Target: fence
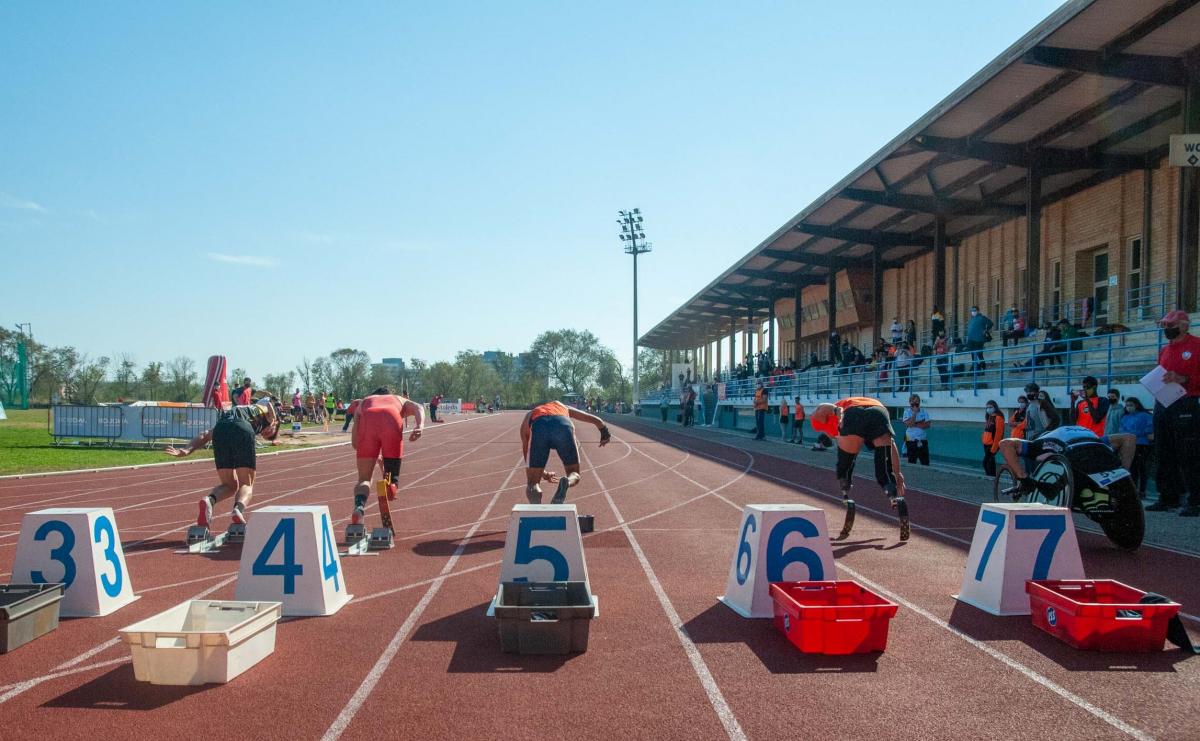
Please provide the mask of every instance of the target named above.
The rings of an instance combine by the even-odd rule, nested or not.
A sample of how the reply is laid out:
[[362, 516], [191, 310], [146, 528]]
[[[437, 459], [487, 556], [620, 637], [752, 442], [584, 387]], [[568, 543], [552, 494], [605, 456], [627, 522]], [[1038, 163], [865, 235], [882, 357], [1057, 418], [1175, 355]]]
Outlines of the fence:
[[30, 401], [28, 384], [29, 380], [27, 349], [25, 343], [19, 341], [15, 346], [15, 353], [10, 358], [0, 358], [0, 402], [9, 409], [28, 409]]
[[48, 418], [48, 430], [56, 444], [66, 439], [96, 439], [105, 441], [111, 445], [119, 442], [147, 444], [164, 439], [189, 439], [213, 427], [217, 419], [218, 410], [196, 406], [65, 405], [53, 405]]
[[[1135, 383], [1154, 366], [1163, 340], [1159, 329], [1135, 331], [1053, 341], [1028, 339], [1018, 345], [916, 358], [907, 369], [897, 368], [893, 360], [877, 365], [820, 368], [803, 372], [730, 381], [725, 384], [725, 394], [728, 399], [750, 398], [761, 380], [771, 395], [784, 394], [808, 397], [880, 396], [885, 394], [918, 393], [925, 397], [970, 395], [977, 396], [984, 392], [1000, 395], [1023, 389], [1026, 384], [1035, 382], [1042, 386], [1078, 387], [1080, 379], [1087, 374], [1097, 376], [1102, 384]], [[643, 398], [642, 404], [657, 403], [664, 394], [657, 393]]]

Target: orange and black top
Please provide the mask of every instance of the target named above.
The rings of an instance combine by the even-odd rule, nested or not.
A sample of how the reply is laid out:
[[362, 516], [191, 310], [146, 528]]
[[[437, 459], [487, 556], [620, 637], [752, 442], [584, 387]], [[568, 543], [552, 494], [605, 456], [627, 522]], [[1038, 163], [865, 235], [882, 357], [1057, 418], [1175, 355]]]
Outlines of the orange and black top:
[[530, 413], [529, 420], [531, 424], [538, 419], [542, 417], [555, 416], [564, 416], [569, 417], [569, 410], [563, 403], [556, 401], [551, 401], [536, 406]]
[[868, 442], [886, 434], [894, 436], [890, 421], [890, 416], [885, 406], [876, 399], [864, 397], [848, 397], [833, 404], [843, 410], [840, 426], [836, 416], [832, 415], [822, 424], [813, 424], [814, 429], [831, 436], [846, 435], [860, 436]]

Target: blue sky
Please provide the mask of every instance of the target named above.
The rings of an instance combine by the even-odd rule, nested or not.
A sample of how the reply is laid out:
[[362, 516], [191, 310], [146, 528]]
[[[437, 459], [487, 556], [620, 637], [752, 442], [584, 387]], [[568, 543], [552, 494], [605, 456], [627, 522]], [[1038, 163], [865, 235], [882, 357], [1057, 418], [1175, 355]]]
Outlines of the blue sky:
[[98, 355], [131, 352], [139, 362], [221, 353], [258, 376], [347, 345], [382, 356], [449, 358], [460, 348], [523, 350], [544, 328], [586, 327], [626, 359], [631, 351], [630, 262], [617, 238], [616, 210], [640, 206], [655, 251], [640, 258], [640, 331], [647, 330], [1052, 11], [1057, 1], [797, 2], [560, 3], [66, 3], [13, 2], [0, 5], [0, 322], [31, 322], [37, 339]]

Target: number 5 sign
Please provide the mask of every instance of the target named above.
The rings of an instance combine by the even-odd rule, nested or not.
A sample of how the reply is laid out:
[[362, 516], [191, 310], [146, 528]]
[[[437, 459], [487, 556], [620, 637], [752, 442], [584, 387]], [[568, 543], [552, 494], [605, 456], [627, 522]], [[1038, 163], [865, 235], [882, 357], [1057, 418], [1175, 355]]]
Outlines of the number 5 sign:
[[524, 581], [535, 582], [566, 581], [588, 581], [588, 577], [575, 505], [546, 505], [518, 504], [513, 507], [508, 527], [502, 564], [500, 582]]
[[724, 596], [718, 598], [742, 617], [753, 618], [773, 618], [773, 608], [769, 590], [771, 582], [790, 581], [821, 581], [837, 579], [824, 511], [818, 508], [800, 504], [761, 504], [746, 506], [743, 510], [738, 540]]
[[332, 531], [328, 506], [272, 506], [256, 510], [249, 519], [239, 567], [236, 595], [238, 601], [276, 601], [282, 603], [282, 614], [286, 616], [321, 616], [334, 614], [351, 599]]
[[65, 591], [59, 614], [66, 617], [86, 617], [107, 615], [137, 599], [133, 592], [112, 508], [51, 508], [24, 515], [15, 558], [12, 577], [14, 583], [65, 583]]
[[1025, 590], [1026, 579], [1085, 579], [1072, 518], [1068, 509], [1041, 504], [993, 503], [981, 507], [966, 565], [958, 600], [995, 615], [1013, 615], [1030, 614], [1029, 597]]

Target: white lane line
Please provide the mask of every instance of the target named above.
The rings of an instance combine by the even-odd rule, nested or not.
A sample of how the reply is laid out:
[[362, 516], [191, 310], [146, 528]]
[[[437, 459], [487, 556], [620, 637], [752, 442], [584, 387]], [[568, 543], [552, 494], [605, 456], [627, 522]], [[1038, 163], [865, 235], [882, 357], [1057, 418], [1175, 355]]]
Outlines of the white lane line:
[[[397, 631], [377, 661], [323, 736], [323, 741], [336, 741], [346, 729], [382, 678], [407, 636], [416, 624], [465, 550], [479, 523], [465, 536], [444, 566], [440, 575], [432, 584]], [[512, 477], [523, 467], [524, 459], [520, 457], [509, 473], [501, 489], [507, 486]], [[500, 496], [498, 490], [486, 507], [482, 517], [486, 516]], [[509, 429], [501, 434], [510, 434]]]
[[[625, 521], [615, 502], [597, 474], [596, 479], [605, 497], [641, 566], [676, 636], [680, 642], [695, 673], [728, 737], [734, 741], [745, 740], [746, 735], [712, 675], [708, 667], [650, 564], [634, 534]], [[591, 461], [586, 452], [581, 450], [590, 467]]]
[[109, 666], [130, 662], [132, 657], [126, 656], [84, 666], [57, 671], [21, 682], [0, 686], [0, 701], [2, 703], [9, 699], [10, 694], [14, 696], [38, 684], [67, 675], [93, 670]]

